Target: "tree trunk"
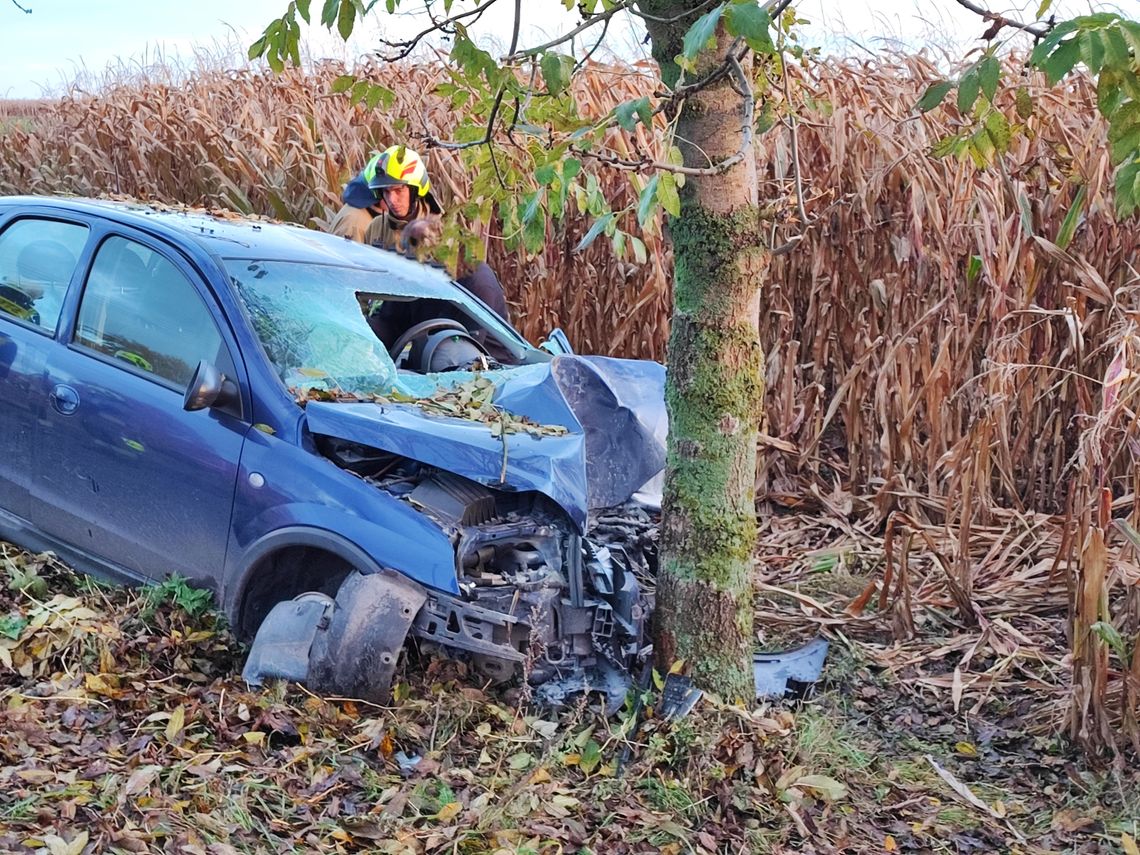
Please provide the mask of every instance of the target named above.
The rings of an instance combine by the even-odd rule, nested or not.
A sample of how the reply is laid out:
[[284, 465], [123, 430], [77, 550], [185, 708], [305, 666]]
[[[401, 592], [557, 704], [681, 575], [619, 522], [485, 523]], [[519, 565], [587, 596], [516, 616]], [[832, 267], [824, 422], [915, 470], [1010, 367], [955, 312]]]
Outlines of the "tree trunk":
[[[674, 306], [667, 355], [666, 398], [670, 422], [657, 595], [656, 651], [662, 667], [683, 658], [697, 684], [730, 700], [754, 697], [751, 576], [756, 534], [754, 503], [757, 435], [763, 404], [763, 353], [758, 339], [759, 285], [768, 268], [769, 256], [761, 241], [755, 160], [752, 154], [720, 176], [690, 176], [681, 191], [681, 214], [669, 222], [674, 248]], [[686, 166], [705, 167], [738, 152], [742, 142], [743, 100], [725, 77], [685, 99], [675, 134]], [[683, 36], [697, 14], [672, 22], [646, 20], [655, 55], [666, 83], [675, 86], [680, 72], [672, 58], [681, 53]], [[731, 41], [720, 27], [714, 45], [699, 55], [692, 82], [720, 64]], [[702, 3], [642, 0], [641, 10], [659, 19], [672, 19]], [[740, 63], [751, 83], [751, 55]]]

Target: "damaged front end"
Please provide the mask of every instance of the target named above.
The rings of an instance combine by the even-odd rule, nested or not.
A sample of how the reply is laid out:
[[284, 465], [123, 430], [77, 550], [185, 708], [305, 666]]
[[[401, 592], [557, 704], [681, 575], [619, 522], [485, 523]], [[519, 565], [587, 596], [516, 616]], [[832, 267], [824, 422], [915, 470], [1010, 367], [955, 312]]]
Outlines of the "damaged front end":
[[[491, 435], [485, 424], [426, 417], [412, 406], [364, 404], [309, 404], [308, 419], [320, 452], [332, 462], [427, 516], [445, 533], [455, 550], [456, 589], [449, 592], [417, 583], [410, 573], [352, 574], [334, 599], [311, 593], [276, 606], [261, 626], [244, 673], [255, 684], [268, 676], [302, 681], [316, 691], [385, 702], [400, 646], [409, 635], [424, 649], [463, 659], [490, 682], [524, 678], [541, 702], [558, 706], [576, 694], [600, 692], [612, 711], [625, 699], [635, 665], [651, 651], [647, 641], [657, 563], [657, 506], [651, 493], [664, 462], [664, 421], [640, 406], [637, 413], [607, 381], [604, 395], [596, 394], [596, 368], [575, 357], [557, 359], [545, 382], [530, 373], [521, 384], [501, 383], [497, 398], [511, 400], [513, 412], [555, 413], [567, 430], [566, 436]], [[555, 391], [560, 406], [549, 406]]]

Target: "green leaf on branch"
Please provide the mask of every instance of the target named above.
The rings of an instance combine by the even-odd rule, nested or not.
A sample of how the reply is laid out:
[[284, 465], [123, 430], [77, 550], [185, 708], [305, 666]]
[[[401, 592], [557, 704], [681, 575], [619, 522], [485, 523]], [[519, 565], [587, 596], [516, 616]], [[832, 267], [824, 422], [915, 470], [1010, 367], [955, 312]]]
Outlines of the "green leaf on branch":
[[930, 84], [926, 89], [922, 96], [916, 104], [916, 108], [922, 112], [927, 112], [939, 105], [954, 86], [952, 81], [941, 80]]
[[546, 217], [539, 207], [538, 212], [544, 215], [538, 216], [538, 214], [524, 224], [523, 243], [527, 252], [532, 255], [541, 252], [545, 245], [546, 239]]
[[1079, 39], [1081, 60], [1094, 75], [1098, 74], [1103, 66], [1106, 50], [1101, 31], [1092, 30], [1082, 33]]
[[1001, 74], [1001, 64], [994, 55], [988, 55], [978, 62], [978, 72], [981, 91], [990, 102], [994, 100]]
[[1038, 66], [1045, 72], [1049, 85], [1054, 85], [1071, 72], [1074, 67], [1081, 57], [1081, 41], [1075, 37], [1063, 43]]
[[648, 128], [652, 124], [652, 110], [647, 96], [618, 104], [614, 111], [615, 118], [620, 126], [628, 132], [632, 132], [639, 118]]
[[615, 214], [612, 212], [608, 212], [598, 217], [579, 243], [575, 248], [575, 252], [583, 251], [591, 245], [600, 234], [604, 232], [615, 219]]
[[1109, 115], [1108, 139], [1110, 146], [1110, 156], [1112, 164], [1118, 164], [1128, 159], [1140, 154], [1140, 102], [1129, 101]]
[[628, 233], [620, 230], [616, 230], [611, 239], [614, 256], [619, 259], [624, 257]]
[[356, 18], [356, 10], [353, 4], [353, 0], [341, 0], [337, 21], [337, 27], [342, 40], [347, 41], [353, 30]]
[[967, 144], [966, 138], [962, 134], [957, 134], [944, 137], [933, 144], [931, 148], [931, 155], [936, 158], [940, 158], [952, 155], [960, 157], [964, 154]]
[[498, 64], [488, 52], [477, 47], [471, 39], [467, 37], [461, 25], [457, 25], [457, 31], [450, 57], [468, 78], [477, 78], [481, 76], [492, 86], [497, 86], [502, 75], [502, 71]]
[[755, 0], [748, 0], [748, 2], [734, 2], [727, 7], [724, 13], [726, 29], [730, 35], [741, 37], [750, 48], [757, 53], [773, 55], [777, 52], [770, 33], [771, 18], [767, 9], [760, 7]]
[[383, 103], [386, 108], [391, 108], [395, 100], [395, 93], [391, 90], [379, 84], [370, 84], [368, 89], [364, 96], [364, 104], [368, 110], [374, 110], [378, 104]]
[[573, 57], [551, 52], [545, 52], [540, 62], [543, 79], [550, 94], [557, 95], [566, 90], [569, 85], [575, 63]]
[[999, 153], [1003, 153], [1008, 150], [1011, 137], [1011, 128], [1004, 114], [996, 110], [990, 110], [984, 121], [984, 128], [995, 150]]
[[669, 172], [662, 172], [658, 176], [659, 180], [656, 194], [664, 209], [672, 216], [680, 216], [680, 201], [677, 189], [679, 177]]
[[550, 163], [537, 168], [535, 172], [535, 179], [541, 186], [548, 186], [553, 183], [556, 173], [556, 164]]
[[630, 235], [630, 243], [633, 249], [635, 261], [639, 264], [645, 264], [647, 261], [647, 249], [645, 244], [639, 237]]
[[331, 85], [330, 90], [333, 94], [341, 93], [350, 90], [356, 82], [356, 76], [349, 74], [337, 76]]
[[657, 193], [657, 189], [659, 184], [660, 176], [655, 176], [649, 180], [640, 195], [637, 213], [639, 226], [645, 228], [646, 223], [650, 220], [658, 204]]
[[537, 214], [541, 209], [541, 204], [545, 194], [545, 190], [539, 190], [524, 196], [524, 206], [521, 217], [523, 224], [528, 224], [534, 220]]
[[715, 34], [717, 26], [725, 7], [721, 4], [696, 20], [683, 37], [682, 52], [676, 59], [677, 64], [682, 68], [688, 71], [695, 70], [695, 59], [703, 51], [715, 43]]
[[971, 111], [980, 91], [980, 79], [979, 64], [974, 64], [961, 77], [958, 84], [957, 108], [964, 116]]
[[1040, 68], [1042, 63], [1065, 36], [1077, 30], [1079, 24], [1075, 19], [1060, 23], [1052, 29], [1036, 46], [1031, 53], [1029, 61], [1031, 65]]
[[1114, 191], [1116, 209], [1118, 218], [1123, 219], [1135, 213], [1140, 204], [1140, 160], [1134, 159], [1120, 167], [1116, 173]]
[[1104, 69], [1128, 69], [1131, 64], [1131, 58], [1128, 46], [1120, 26], [1106, 28], [1103, 32], [1103, 42], [1105, 50]]

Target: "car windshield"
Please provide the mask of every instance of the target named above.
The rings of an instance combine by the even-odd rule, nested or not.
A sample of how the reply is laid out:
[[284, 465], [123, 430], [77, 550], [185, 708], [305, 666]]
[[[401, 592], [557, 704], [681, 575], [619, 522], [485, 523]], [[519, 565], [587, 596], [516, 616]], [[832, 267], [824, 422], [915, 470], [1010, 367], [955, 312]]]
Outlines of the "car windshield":
[[297, 394], [314, 389], [363, 396], [397, 391], [418, 396], [430, 394], [438, 380], [398, 370], [389, 351], [407, 330], [425, 317], [451, 319], [480, 338], [492, 337], [500, 352], [513, 351], [518, 358], [508, 357], [499, 361], [508, 364], [524, 361], [525, 344], [497, 321], [491, 312], [456, 287], [454, 294], [437, 282], [421, 288], [411, 281], [373, 271], [311, 263], [230, 259], [224, 262], [260, 341], [286, 387]]

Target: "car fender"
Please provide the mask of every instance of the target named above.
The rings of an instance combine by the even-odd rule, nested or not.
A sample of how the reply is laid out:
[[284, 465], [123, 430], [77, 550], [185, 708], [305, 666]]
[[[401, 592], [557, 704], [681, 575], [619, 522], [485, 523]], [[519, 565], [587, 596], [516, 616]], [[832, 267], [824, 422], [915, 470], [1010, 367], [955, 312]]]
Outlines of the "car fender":
[[312, 547], [326, 551], [346, 561], [361, 574], [368, 575], [388, 570], [397, 572], [419, 583], [458, 594], [458, 584], [455, 573], [453, 548], [441, 531], [436, 550], [422, 541], [414, 551], [406, 541], [387, 529], [354, 516], [332, 512], [328, 507], [309, 505], [292, 505], [273, 509], [276, 516], [283, 518], [283, 524], [275, 526], [251, 542], [232, 563], [224, 589], [225, 608], [231, 622], [237, 622], [244, 597], [262, 559], [276, 552], [293, 547]]

